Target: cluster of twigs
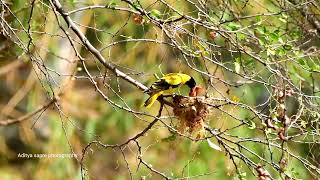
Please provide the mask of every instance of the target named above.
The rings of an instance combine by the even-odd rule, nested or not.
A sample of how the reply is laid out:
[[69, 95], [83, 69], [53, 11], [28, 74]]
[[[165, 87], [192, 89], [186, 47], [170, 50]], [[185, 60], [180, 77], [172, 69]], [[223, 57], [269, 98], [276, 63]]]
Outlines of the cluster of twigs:
[[[125, 148], [131, 144], [136, 145], [139, 163], [147, 167], [150, 171], [167, 179], [174, 178], [147, 163], [143, 158], [141, 145], [138, 140], [158, 123], [164, 125], [170, 132], [196, 142], [212, 138], [217, 140], [218, 144], [232, 162], [239, 177], [244, 178], [241, 166], [245, 165], [258, 179], [299, 178], [287, 167], [293, 162], [306, 169], [311, 176], [320, 177], [319, 159], [320, 155], [313, 147], [319, 147], [319, 90], [320, 70], [318, 41], [320, 30], [318, 16], [320, 4], [316, 1], [272, 0], [268, 7], [261, 2], [252, 0], [228, 1], [184, 0], [185, 5], [190, 6], [187, 11], [177, 5], [172, 1], [158, 0], [148, 3], [133, 0], [111, 1], [105, 4], [68, 7], [58, 0], [49, 0], [48, 3], [40, 0], [34, 0], [25, 8], [30, 12], [27, 23], [23, 23], [7, 2], [1, 0], [0, 26], [2, 35], [17, 45], [30, 60], [37, 78], [46, 91], [49, 103], [29, 115], [33, 115], [54, 104], [62, 116], [64, 116], [59, 99], [68, 91], [68, 84], [75, 79], [87, 79], [103, 99], [115, 108], [134, 115], [139, 119], [150, 117], [155, 118], [145, 129], [125, 142], [117, 144], [108, 144], [98, 141], [92, 141], [83, 149], [82, 158], [78, 160], [81, 165], [82, 177], [85, 178], [85, 159], [91, 146], [95, 145], [120, 150], [127, 164], [129, 175], [133, 178], [132, 171], [126, 159]], [[205, 137], [197, 138], [179, 131], [166, 121], [167, 116], [161, 116], [164, 106], [173, 106], [164, 98], [160, 99], [161, 105], [157, 116], [131, 108], [120, 95], [120, 85], [115, 88], [104, 79], [109, 78], [133, 85], [136, 91], [144, 91], [148, 88], [132, 73], [134, 67], [127, 68], [117, 64], [105, 51], [125, 43], [152, 43], [168, 48], [176, 54], [180, 63], [185, 65], [196, 74], [203, 78], [208, 92], [205, 98], [210, 99], [206, 105], [222, 116], [228, 117], [235, 125], [224, 129], [213, 127], [209, 118], [204, 120]], [[158, 37], [148, 38], [131, 38], [114, 39], [108, 44], [97, 46], [84, 33], [84, 27], [99, 33], [106, 33], [104, 29], [89, 24], [85, 25], [78, 22], [86, 11], [102, 11], [128, 14], [128, 18], [123, 25], [112, 37], [119, 36], [119, 32], [127, 28], [128, 21], [132, 21], [138, 26], [149, 26], [154, 29]], [[65, 61], [64, 66], [71, 66], [62, 72], [51, 68], [45, 62], [44, 51], [38, 43], [40, 34], [44, 34], [50, 38], [59, 38], [64, 41], [59, 45], [62, 49], [68, 47], [68, 51], [59, 54], [72, 54], [66, 58], [55, 54], [56, 61]], [[49, 20], [58, 23], [59, 33], [52, 34], [42, 27], [41, 32], [31, 25], [35, 18], [35, 10], [39, 11], [39, 7], [46, 8], [49, 13], [53, 13], [54, 17]], [[251, 105], [245, 98], [249, 95], [232, 95], [234, 91], [244, 91], [248, 89], [259, 89], [260, 95], [255, 96], [261, 99]], [[0, 125], [7, 125], [20, 122], [32, 116], [27, 115], [13, 120], [2, 121]], [[94, 75], [87, 65], [96, 61], [99, 75]], [[115, 94], [124, 104], [117, 103], [108, 96], [107, 89]], [[255, 132], [249, 136], [240, 135], [233, 132], [250, 129]], [[308, 153], [299, 152], [293, 148], [306, 144]], [[77, 63], [82, 67], [85, 73], [82, 77], [76, 74]], [[10, 24], [6, 18], [10, 16], [15, 19], [15, 25]], [[234, 112], [242, 111], [247, 114], [245, 118]], [[90, 56], [84, 57], [83, 51], [89, 52]], [[264, 152], [259, 151], [252, 146], [259, 146]], [[300, 72], [307, 74], [307, 78], [301, 76]], [[257, 12], [252, 12], [257, 7]], [[66, 77], [61, 79], [56, 77]]]

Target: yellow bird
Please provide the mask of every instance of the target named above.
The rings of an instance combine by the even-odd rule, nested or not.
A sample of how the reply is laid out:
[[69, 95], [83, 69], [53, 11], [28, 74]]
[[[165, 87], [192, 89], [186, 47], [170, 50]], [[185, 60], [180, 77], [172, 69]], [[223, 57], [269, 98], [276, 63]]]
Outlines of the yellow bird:
[[150, 108], [152, 106], [159, 96], [165, 93], [171, 93], [172, 89], [174, 89], [180, 87], [185, 84], [191, 89], [190, 92], [196, 87], [196, 83], [193, 77], [190, 76], [186, 74], [180, 73], [170, 73], [165, 75], [160, 79], [154, 83], [152, 85], [149, 89], [144, 92], [149, 93], [150, 97], [145, 101], [144, 105], [146, 108]]

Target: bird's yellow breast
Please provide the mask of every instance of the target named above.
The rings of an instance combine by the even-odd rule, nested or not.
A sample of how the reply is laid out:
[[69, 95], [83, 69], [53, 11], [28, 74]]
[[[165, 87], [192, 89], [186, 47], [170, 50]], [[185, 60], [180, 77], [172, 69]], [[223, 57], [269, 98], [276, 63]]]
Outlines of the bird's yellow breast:
[[191, 77], [188, 75], [180, 73], [171, 73], [167, 74], [160, 79], [164, 79], [168, 84], [173, 85], [180, 85], [184, 84], [189, 80], [190, 80]]

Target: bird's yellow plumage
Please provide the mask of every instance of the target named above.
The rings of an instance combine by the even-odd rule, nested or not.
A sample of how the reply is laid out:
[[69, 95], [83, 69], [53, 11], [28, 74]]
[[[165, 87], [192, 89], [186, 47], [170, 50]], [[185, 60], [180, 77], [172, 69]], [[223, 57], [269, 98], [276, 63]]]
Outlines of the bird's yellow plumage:
[[185, 84], [191, 88], [191, 89], [195, 87], [196, 83], [194, 79], [190, 76], [186, 74], [180, 73], [171, 73], [164, 75], [164, 76], [154, 83], [152, 85], [146, 92], [147, 93], [151, 96], [145, 101], [144, 106], [148, 108], [152, 106], [153, 104], [157, 99], [157, 98], [163, 94], [170, 93], [172, 93], [173, 89], [177, 88]]

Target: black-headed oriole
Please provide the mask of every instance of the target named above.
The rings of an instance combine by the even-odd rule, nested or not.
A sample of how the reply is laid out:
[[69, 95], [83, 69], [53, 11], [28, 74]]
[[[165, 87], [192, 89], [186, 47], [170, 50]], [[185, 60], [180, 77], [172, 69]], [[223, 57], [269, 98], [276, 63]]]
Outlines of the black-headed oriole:
[[150, 95], [150, 97], [145, 101], [144, 106], [148, 108], [152, 106], [159, 96], [165, 93], [171, 93], [173, 89], [180, 87], [185, 84], [186, 85], [190, 88], [190, 93], [196, 87], [196, 83], [193, 77], [190, 76], [186, 74], [180, 73], [168, 73], [161, 78], [157, 81], [152, 84], [150, 88], [146, 91], [144, 91]]

